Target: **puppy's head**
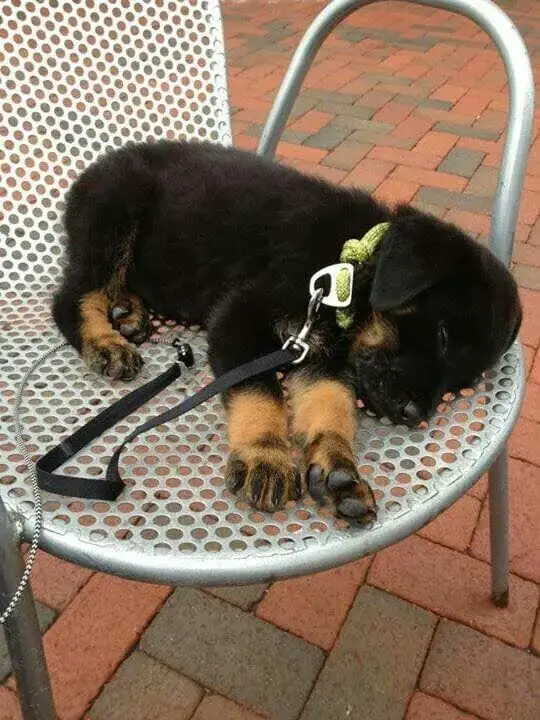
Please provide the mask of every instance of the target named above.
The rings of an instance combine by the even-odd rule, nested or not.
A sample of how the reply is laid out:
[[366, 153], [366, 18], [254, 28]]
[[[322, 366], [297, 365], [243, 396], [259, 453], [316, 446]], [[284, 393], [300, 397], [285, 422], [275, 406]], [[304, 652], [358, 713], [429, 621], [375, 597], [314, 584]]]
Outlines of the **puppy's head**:
[[353, 356], [356, 369], [358, 394], [375, 413], [389, 417], [394, 422], [413, 426], [428, 417], [444, 393], [471, 386], [482, 372], [494, 364], [517, 336], [522, 314], [516, 283], [507, 269], [491, 252], [474, 241], [456, 227], [408, 207], [397, 209], [378, 251], [369, 298], [372, 314], [367, 324], [358, 329], [353, 344]]

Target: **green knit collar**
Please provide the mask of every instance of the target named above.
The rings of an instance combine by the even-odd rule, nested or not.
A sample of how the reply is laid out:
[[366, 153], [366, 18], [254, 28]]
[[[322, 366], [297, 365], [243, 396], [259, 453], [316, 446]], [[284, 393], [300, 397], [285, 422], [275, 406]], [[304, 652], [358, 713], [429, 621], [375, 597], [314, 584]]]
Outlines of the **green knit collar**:
[[[374, 226], [360, 239], [350, 239], [346, 241], [342, 249], [340, 257], [340, 262], [355, 263], [361, 264], [370, 258], [390, 226], [390, 222], [383, 222]], [[353, 324], [354, 319], [354, 315], [349, 308], [336, 309], [336, 320], [339, 327], [346, 330]], [[337, 279], [337, 288], [338, 296], [349, 292], [352, 281], [347, 270], [341, 270]]]

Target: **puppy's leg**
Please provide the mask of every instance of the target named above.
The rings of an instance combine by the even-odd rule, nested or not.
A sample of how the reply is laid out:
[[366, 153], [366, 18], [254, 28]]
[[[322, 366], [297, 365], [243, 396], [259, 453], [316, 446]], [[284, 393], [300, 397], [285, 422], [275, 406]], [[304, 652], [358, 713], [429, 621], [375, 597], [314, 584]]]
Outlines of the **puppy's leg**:
[[305, 455], [308, 477], [308, 488], [312, 496], [322, 504], [329, 500], [334, 502], [337, 514], [350, 520], [366, 523], [375, 518], [375, 501], [370, 487], [359, 475], [356, 467], [352, 446], [356, 430], [356, 406], [354, 393], [348, 385], [339, 379], [301, 372], [290, 377], [291, 404], [293, 415], [293, 434], [301, 444]]
[[[287, 438], [287, 415], [283, 394], [276, 376], [272, 373], [233, 388], [223, 398], [227, 413], [231, 450], [226, 473], [226, 483], [231, 492], [239, 494], [255, 507], [271, 511], [277, 509], [289, 500], [298, 498], [301, 494], [300, 474], [294, 464]], [[279, 347], [268, 312], [267, 305], [254, 290], [244, 289], [224, 298], [215, 310], [209, 324], [209, 359], [216, 376]]]
[[250, 386], [245, 386], [238, 390], [232, 391], [226, 399], [229, 437], [231, 448], [226, 477], [227, 485], [230, 491], [243, 497], [248, 503], [262, 510], [274, 511], [281, 507], [289, 500], [298, 499], [302, 494], [300, 474], [293, 462], [289, 445], [287, 441], [287, 417], [283, 396], [260, 384]]
[[94, 371], [112, 378], [129, 380], [136, 376], [143, 362], [137, 351], [131, 347], [126, 339], [111, 323], [110, 315], [112, 308], [110, 297], [105, 289], [88, 289], [83, 281], [79, 281], [73, 276], [67, 276], [59, 292], [55, 296], [53, 304], [53, 314], [56, 323], [70, 344], [80, 352], [87, 365]]
[[109, 300], [109, 319], [113, 328], [131, 342], [140, 344], [149, 337], [152, 331], [149, 314], [142, 300], [136, 295], [127, 290], [127, 276], [129, 268], [132, 262], [131, 257], [131, 243], [125, 243], [115, 269], [105, 288], [106, 294]]
[[71, 188], [68, 196], [64, 221], [67, 237], [67, 254], [68, 264], [63, 284], [54, 300], [53, 313], [58, 326], [71, 344], [79, 350], [89, 366], [94, 370], [114, 378], [132, 379], [142, 364], [140, 356], [128, 343], [126, 338], [140, 343], [149, 332], [148, 316], [140, 300], [129, 292], [128, 274], [133, 265], [133, 253], [139, 230], [139, 221], [142, 215], [151, 205], [153, 186], [152, 174], [132, 149], [112, 155], [108, 155], [86, 170]]
[[131, 380], [136, 376], [143, 363], [142, 358], [121, 333], [113, 328], [109, 319], [110, 301], [105, 290], [95, 290], [83, 296], [80, 301], [80, 316], [81, 354], [88, 366], [94, 371], [114, 379]]

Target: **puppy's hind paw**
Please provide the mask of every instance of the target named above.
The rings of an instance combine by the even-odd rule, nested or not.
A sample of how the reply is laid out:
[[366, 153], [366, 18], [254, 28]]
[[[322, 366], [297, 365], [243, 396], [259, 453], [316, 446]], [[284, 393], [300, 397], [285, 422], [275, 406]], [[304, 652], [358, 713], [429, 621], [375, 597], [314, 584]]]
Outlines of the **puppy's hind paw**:
[[90, 369], [99, 374], [114, 379], [131, 380], [136, 377], [144, 362], [140, 354], [116, 333], [86, 341], [83, 346], [82, 353], [83, 358]]

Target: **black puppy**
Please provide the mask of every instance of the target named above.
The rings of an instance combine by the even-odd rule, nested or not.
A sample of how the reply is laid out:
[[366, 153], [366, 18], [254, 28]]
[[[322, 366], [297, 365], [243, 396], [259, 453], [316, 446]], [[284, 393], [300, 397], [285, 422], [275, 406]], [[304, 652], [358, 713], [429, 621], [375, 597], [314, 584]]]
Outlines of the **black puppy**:
[[[311, 275], [321, 268], [338, 262], [342, 248], [350, 238], [361, 238], [380, 222], [390, 223], [370, 256], [355, 265], [353, 295], [346, 328], [336, 321], [336, 310], [324, 307], [310, 340], [311, 350], [306, 361], [288, 374], [293, 436], [302, 444], [311, 492], [320, 500], [333, 501], [338, 514], [364, 522], [374, 518], [373, 492], [357, 472], [351, 446], [355, 433], [355, 392], [378, 414], [414, 426], [429, 414], [444, 391], [470, 385], [514, 341], [520, 325], [521, 310], [516, 285], [509, 272], [494, 256], [455, 227], [404, 205], [392, 211], [361, 191], [337, 187], [250, 154], [205, 143], [160, 143], [128, 146], [107, 155], [85, 171], [71, 189], [66, 206], [67, 265], [62, 286], [54, 299], [54, 317], [60, 329], [93, 370], [113, 378], [132, 379], [143, 362], [133, 344], [144, 341], [150, 330], [148, 308], [171, 318], [204, 325], [208, 329], [210, 362], [216, 375], [276, 348], [303, 324]], [[228, 488], [259, 508], [273, 510], [302, 494], [302, 482], [289, 452], [286, 405], [276, 376], [267, 376], [235, 389], [225, 397], [231, 450], [227, 473]]]

